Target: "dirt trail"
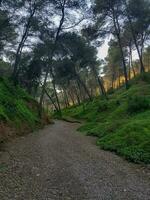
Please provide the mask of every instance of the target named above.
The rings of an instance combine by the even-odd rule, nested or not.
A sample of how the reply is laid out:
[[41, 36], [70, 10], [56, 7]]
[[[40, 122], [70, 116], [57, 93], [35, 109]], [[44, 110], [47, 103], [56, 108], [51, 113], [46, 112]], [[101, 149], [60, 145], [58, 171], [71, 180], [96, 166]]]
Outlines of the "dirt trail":
[[33, 133], [25, 137], [15, 139], [12, 143], [8, 143], [6, 147], [7, 151], [1, 153], [0, 158], [0, 200], [87, 200], [150, 200], [150, 172], [139, 166], [129, 163], [121, 158], [111, 153], [100, 150], [95, 144], [95, 139], [84, 136], [76, 132], [76, 129], [78, 125], [60, 121], [56, 121], [56, 123], [47, 127], [43, 130]]

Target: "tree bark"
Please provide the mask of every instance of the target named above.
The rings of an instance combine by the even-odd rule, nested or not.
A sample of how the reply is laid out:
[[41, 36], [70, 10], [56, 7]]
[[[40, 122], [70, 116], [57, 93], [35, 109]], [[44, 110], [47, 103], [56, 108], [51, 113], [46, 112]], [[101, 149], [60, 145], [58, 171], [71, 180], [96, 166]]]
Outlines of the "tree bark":
[[79, 75], [76, 73], [76, 78], [81, 85], [84, 89], [84, 91], [85, 91], [87, 95], [91, 102], [92, 98], [85, 84], [81, 79]]
[[[42, 87], [42, 91], [40, 99], [40, 107], [39, 114], [41, 117], [42, 113], [42, 104], [44, 96], [46, 84], [48, 77], [49, 72], [52, 67], [51, 64], [52, 66], [52, 61], [55, 51], [56, 47], [59, 37], [60, 32], [63, 24], [64, 23], [65, 13], [65, 8], [66, 0], [64, 0], [63, 4], [62, 5], [62, 11], [61, 9], [62, 13], [62, 16], [60, 21], [59, 26], [57, 30], [56, 37], [55, 36], [54, 46], [52, 50], [50, 60], [49, 58], [50, 64], [47, 68], [46, 73], [44, 80], [43, 86]], [[56, 98], [58, 102], [58, 99], [57, 92], [55, 92]], [[61, 109], [60, 110], [61, 112]]]
[[74, 98], [73, 94], [72, 96], [73, 92], [71, 91], [69, 91], [69, 95], [73, 105], [74, 107], [76, 104]]
[[129, 59], [129, 66], [128, 75], [130, 81], [131, 78], [131, 55], [130, 54], [128, 55]]
[[76, 89], [75, 87], [75, 91], [77, 99], [78, 105], [80, 105], [81, 104], [80, 97], [78, 93], [77, 87]]
[[19, 69], [18, 69], [21, 57], [22, 51], [22, 50], [27, 39], [31, 23], [31, 22], [36, 10], [36, 6], [34, 6], [33, 10], [30, 15], [28, 19], [27, 23], [25, 27], [25, 31], [24, 32], [21, 40], [18, 47], [16, 54], [14, 66], [12, 77], [14, 81], [15, 84], [17, 84], [18, 80], [19, 73]]
[[118, 17], [116, 15], [113, 6], [112, 9], [113, 19], [115, 31], [118, 41], [118, 42], [120, 49], [122, 58], [123, 66], [125, 81], [126, 89], [130, 88], [129, 87], [128, 83], [128, 79], [127, 70], [126, 63], [123, 50], [121, 38], [120, 33], [120, 26], [118, 21]]
[[94, 65], [93, 67], [92, 65], [92, 69], [96, 80], [97, 80], [99, 87], [100, 94], [102, 94], [107, 100], [107, 97], [105, 89], [103, 84], [102, 81], [98, 75], [96, 70]]
[[64, 99], [66, 106], [66, 108], [69, 107], [69, 102], [68, 95], [65, 88], [63, 86]]
[[[53, 98], [51, 97], [45, 87], [45, 93], [50, 100], [54, 107], [55, 107], [56, 111], [59, 111], [54, 101], [53, 102]], [[42, 83], [40, 83], [41, 85], [42, 87]]]
[[54, 91], [57, 103], [58, 109], [61, 115], [61, 108], [60, 104], [59, 99], [56, 88], [55, 77], [54, 75], [52, 65], [50, 68], [50, 74], [53, 80], [52, 81]]
[[129, 13], [128, 6], [126, 0], [125, 1], [125, 2], [127, 17], [129, 22], [132, 35], [135, 46], [136, 47], [139, 58], [141, 69], [140, 68], [141, 73], [145, 72], [144, 63], [143, 65], [142, 55], [139, 48], [136, 38], [134, 29], [132, 24], [132, 20]]
[[59, 111], [55, 103], [52, 98], [49, 94], [45, 88], [45, 93], [48, 97], [55, 108], [57, 112]]
[[80, 84], [78, 80], [76, 80], [78, 89], [80, 94], [81, 100], [82, 103], [85, 99], [83, 96], [83, 95]]
[[132, 51], [131, 46], [130, 49], [130, 55], [131, 63], [131, 67], [135, 78], [136, 75], [135, 70], [133, 64]]

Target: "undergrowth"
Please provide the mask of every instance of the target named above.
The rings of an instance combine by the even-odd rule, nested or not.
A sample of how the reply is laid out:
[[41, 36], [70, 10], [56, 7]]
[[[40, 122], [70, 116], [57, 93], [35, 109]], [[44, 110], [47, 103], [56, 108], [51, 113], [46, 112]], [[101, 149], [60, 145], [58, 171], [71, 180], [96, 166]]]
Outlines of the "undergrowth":
[[137, 162], [150, 163], [150, 73], [146, 73], [141, 76], [139, 76], [134, 79], [130, 81], [130, 87], [127, 91], [123, 87], [117, 90], [109, 96], [109, 101], [105, 100], [99, 97], [95, 98], [92, 102], [87, 102], [79, 106], [69, 108], [63, 110], [63, 117], [72, 117], [78, 119], [84, 119], [85, 121], [84, 125], [79, 128], [79, 131], [85, 132], [86, 134], [98, 137], [97, 145], [106, 150], [113, 151], [131, 161]]
[[[29, 95], [21, 88], [17, 86], [14, 87], [12, 83], [7, 79], [0, 78], [0, 133], [0, 142], [3, 142], [6, 138], [5, 131], [5, 127], [11, 127], [9, 128], [15, 130], [15, 133], [20, 135], [26, 131], [28, 132], [34, 130], [42, 125], [40, 118], [39, 120], [38, 111], [38, 103]], [[8, 136], [9, 134], [10, 133], [6, 133]], [[8, 128], [7, 130], [6, 132], [8, 132]]]

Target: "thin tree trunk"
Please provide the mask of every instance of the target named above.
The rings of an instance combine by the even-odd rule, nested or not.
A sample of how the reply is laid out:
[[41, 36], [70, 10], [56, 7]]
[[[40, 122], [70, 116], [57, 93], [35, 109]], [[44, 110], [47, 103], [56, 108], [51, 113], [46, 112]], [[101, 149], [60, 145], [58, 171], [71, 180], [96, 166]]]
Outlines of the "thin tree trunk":
[[74, 107], [75, 105], [75, 101], [73, 95], [72, 96], [73, 93], [69, 91], [70, 98], [73, 104]]
[[[42, 86], [42, 91], [40, 99], [40, 107], [39, 114], [41, 117], [42, 113], [42, 104], [44, 96], [46, 84], [48, 77], [49, 72], [52, 67], [51, 64], [52, 66], [52, 61], [55, 51], [56, 47], [59, 37], [60, 32], [63, 24], [64, 23], [65, 13], [65, 8], [66, 0], [64, 0], [62, 7], [62, 16], [60, 21], [59, 26], [57, 30], [56, 37], [55, 36], [54, 46], [52, 50], [51, 56], [49, 60], [50, 61], [50, 65], [47, 67], [46, 74], [44, 79], [43, 88]], [[56, 90], [55, 93], [57, 101], [58, 103], [58, 98]], [[61, 113], [61, 109], [59, 107], [60, 111], [60, 115]]]
[[66, 96], [66, 100], [69, 108], [70, 104], [68, 94], [67, 90], [66, 92], [65, 90]]
[[76, 94], [78, 105], [80, 105], [81, 104], [80, 97], [79, 97], [77, 89], [76, 90]]
[[84, 89], [84, 91], [85, 91], [87, 95], [91, 102], [92, 98], [84, 82], [83, 82], [78, 74], [76, 74], [76, 77], [77, 79]]
[[128, 20], [129, 22], [132, 35], [135, 46], [136, 47], [139, 58], [141, 68], [140, 71], [141, 73], [145, 72], [144, 64], [143, 63], [142, 56], [140, 52], [140, 51], [136, 38], [134, 29], [132, 24], [132, 20], [129, 13], [128, 6], [126, 0], [125, 1], [126, 11]]
[[77, 82], [78, 89], [80, 94], [81, 100], [82, 103], [85, 99], [83, 96], [83, 95], [80, 84], [78, 80], [76, 80]]
[[69, 107], [69, 102], [67, 93], [65, 88], [63, 86], [64, 99], [66, 106], [66, 108]]
[[94, 65], [93, 67], [92, 65], [92, 69], [96, 80], [97, 80], [99, 87], [100, 94], [101, 94], [106, 97], [107, 100], [107, 97], [105, 89], [103, 84], [102, 81], [98, 75], [96, 70]]
[[[49, 94], [47, 90], [46, 89], [45, 87], [45, 93], [50, 100], [53, 105], [58, 113], [58, 111], [59, 111], [55, 103], [52, 98]], [[42, 87], [42, 82], [41, 85]]]
[[128, 72], [129, 81], [131, 78], [131, 55], [129, 53], [129, 71], [128, 69], [129, 73]]
[[61, 115], [61, 108], [60, 104], [59, 99], [56, 88], [55, 77], [53, 72], [53, 68], [51, 66], [50, 70], [50, 74], [53, 80], [52, 81], [54, 91], [57, 103], [58, 108]]
[[115, 14], [114, 8], [112, 8], [113, 12], [113, 20], [115, 29], [116, 35], [118, 39], [118, 43], [119, 45], [122, 58], [123, 66], [125, 81], [126, 89], [130, 88], [129, 87], [128, 83], [128, 79], [127, 70], [126, 63], [123, 50], [121, 39], [120, 32], [120, 26], [118, 20], [118, 19]]
[[55, 108], [57, 112], [59, 111], [51, 96], [49, 94], [45, 88], [45, 93], [48, 97]]
[[136, 75], [135, 70], [133, 64], [132, 51], [131, 47], [130, 49], [130, 53], [131, 61], [131, 67], [135, 78]]
[[25, 30], [21, 40], [18, 47], [16, 54], [14, 66], [12, 77], [14, 81], [15, 85], [17, 83], [19, 74], [19, 70], [18, 69], [21, 57], [22, 51], [22, 50], [27, 39], [31, 23], [31, 22], [36, 10], [36, 5], [33, 10], [28, 19], [28, 21], [25, 27]]
[[112, 76], [112, 85], [111, 86], [113, 90], [114, 88], [114, 76]]
[[118, 77], [119, 89], [121, 85], [120, 78], [120, 71], [118, 74]]

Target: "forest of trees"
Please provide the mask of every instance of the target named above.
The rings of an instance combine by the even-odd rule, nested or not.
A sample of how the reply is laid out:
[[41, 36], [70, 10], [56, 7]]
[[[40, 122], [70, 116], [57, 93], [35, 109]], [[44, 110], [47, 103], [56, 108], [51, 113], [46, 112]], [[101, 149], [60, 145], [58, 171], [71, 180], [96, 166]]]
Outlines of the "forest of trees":
[[[123, 85], [128, 89], [129, 87], [129, 80], [139, 74], [150, 70], [150, 0], [96, 0], [94, 1], [84, 0], [7, 0], [0, 0], [0, 76], [8, 77], [12, 80], [14, 85], [19, 85], [27, 90], [34, 98], [38, 99], [40, 106], [39, 114], [41, 115], [42, 111], [42, 105], [45, 103], [60, 113], [62, 108], [77, 104], [79, 105], [86, 100], [92, 100], [94, 96], [103, 95], [107, 100], [107, 91]], [[98, 50], [109, 37], [109, 48], [107, 57], [103, 60], [98, 59]], [[135, 53], [138, 58], [134, 59]]]

